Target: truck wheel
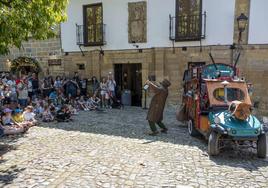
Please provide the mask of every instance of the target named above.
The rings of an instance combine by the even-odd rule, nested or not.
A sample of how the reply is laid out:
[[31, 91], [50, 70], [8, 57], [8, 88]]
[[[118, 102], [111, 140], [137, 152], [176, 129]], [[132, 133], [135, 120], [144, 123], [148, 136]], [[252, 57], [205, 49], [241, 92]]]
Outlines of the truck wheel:
[[219, 142], [220, 134], [216, 133], [217, 132], [212, 131], [209, 137], [208, 144], [208, 154], [212, 156], [218, 155], [220, 151], [219, 148]]
[[195, 137], [193, 136], [198, 136], [200, 134], [196, 129], [193, 121], [191, 120], [189, 120], [188, 123], [188, 131], [189, 135]]
[[263, 134], [259, 135], [257, 142], [257, 154], [259, 158], [266, 158], [267, 154], [267, 145], [266, 138], [266, 134]]

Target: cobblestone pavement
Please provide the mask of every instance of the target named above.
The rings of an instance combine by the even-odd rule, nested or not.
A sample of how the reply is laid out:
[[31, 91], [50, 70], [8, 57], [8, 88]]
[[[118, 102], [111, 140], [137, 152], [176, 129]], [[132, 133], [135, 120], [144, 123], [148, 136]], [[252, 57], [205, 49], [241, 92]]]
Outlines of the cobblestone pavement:
[[2, 156], [0, 167], [0, 185], [7, 187], [130, 187], [228, 187], [268, 187], [268, 160], [258, 159], [255, 155], [256, 151], [252, 150], [231, 149], [225, 150], [219, 157], [209, 158], [207, 154], [207, 143], [201, 138], [193, 138], [188, 136], [186, 127], [175, 120], [175, 114], [174, 110], [167, 111], [165, 117], [166, 124], [169, 128], [168, 134], [161, 134], [155, 137], [151, 137], [144, 134], [149, 131], [145, 120], [146, 111], [139, 108], [127, 108], [122, 111], [118, 110], [110, 110], [106, 112], [82, 112], [76, 117], [74, 122], [66, 123], [41, 124], [40, 126], [30, 129], [28, 133], [20, 137], [4, 138], [0, 139]]

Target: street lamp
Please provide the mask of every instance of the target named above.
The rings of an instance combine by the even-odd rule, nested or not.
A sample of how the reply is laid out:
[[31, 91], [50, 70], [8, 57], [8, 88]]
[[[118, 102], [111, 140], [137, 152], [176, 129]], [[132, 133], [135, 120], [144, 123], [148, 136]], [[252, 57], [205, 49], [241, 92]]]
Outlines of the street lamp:
[[238, 42], [241, 42], [242, 32], [244, 32], [247, 26], [248, 18], [244, 13], [241, 13], [240, 16], [237, 17], [237, 21], [239, 34]]

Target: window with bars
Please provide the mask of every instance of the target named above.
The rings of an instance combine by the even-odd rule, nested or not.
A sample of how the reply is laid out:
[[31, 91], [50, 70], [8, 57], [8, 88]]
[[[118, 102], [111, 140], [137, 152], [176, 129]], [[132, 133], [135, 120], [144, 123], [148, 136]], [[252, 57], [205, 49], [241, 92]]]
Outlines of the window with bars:
[[202, 0], [176, 0], [176, 8], [175, 29], [175, 41], [200, 40], [202, 37]]
[[100, 3], [96, 4], [85, 5], [83, 8], [84, 22], [84, 45], [87, 46], [92, 46], [103, 45], [104, 43], [104, 32], [103, 15], [103, 11], [102, 4]]

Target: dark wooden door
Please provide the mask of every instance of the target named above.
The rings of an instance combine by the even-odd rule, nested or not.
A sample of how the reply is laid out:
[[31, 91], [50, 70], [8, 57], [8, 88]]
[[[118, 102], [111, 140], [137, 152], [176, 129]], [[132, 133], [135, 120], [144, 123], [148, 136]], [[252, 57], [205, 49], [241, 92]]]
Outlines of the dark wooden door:
[[129, 90], [131, 91], [132, 101], [132, 106], [141, 106], [142, 104], [142, 65], [140, 64], [115, 64], [114, 67], [114, 73], [115, 73], [114, 77], [118, 87], [117, 86], [117, 91], [118, 97], [121, 97], [121, 93], [125, 90]]

